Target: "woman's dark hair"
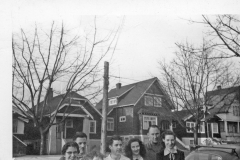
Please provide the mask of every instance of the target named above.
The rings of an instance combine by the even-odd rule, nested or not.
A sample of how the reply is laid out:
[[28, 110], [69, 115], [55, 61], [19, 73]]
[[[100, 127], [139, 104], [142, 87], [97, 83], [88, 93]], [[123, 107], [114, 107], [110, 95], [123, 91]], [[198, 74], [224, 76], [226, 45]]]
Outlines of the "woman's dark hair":
[[125, 153], [126, 157], [130, 158], [131, 160], [133, 159], [133, 155], [131, 147], [131, 144], [134, 142], [138, 142], [140, 147], [140, 151], [139, 154], [144, 158], [146, 154], [146, 150], [144, 145], [141, 140], [140, 140], [137, 138], [133, 138], [129, 140], [127, 145], [125, 147]]
[[69, 147], [73, 147], [76, 148], [78, 153], [81, 151], [79, 151], [79, 147], [78, 144], [75, 142], [70, 141], [72, 142], [67, 142], [62, 148], [62, 155], [64, 155]]
[[161, 139], [165, 139], [166, 135], [173, 135], [175, 140], [176, 138], [176, 136], [174, 132], [170, 130], [168, 130], [164, 131], [161, 135]]

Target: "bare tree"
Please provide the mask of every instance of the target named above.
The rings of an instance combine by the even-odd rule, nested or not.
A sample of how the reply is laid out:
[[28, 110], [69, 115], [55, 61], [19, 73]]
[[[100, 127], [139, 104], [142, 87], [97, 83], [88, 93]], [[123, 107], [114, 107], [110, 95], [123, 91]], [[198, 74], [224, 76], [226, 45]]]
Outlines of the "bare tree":
[[206, 33], [207, 38], [209, 38], [209, 42], [221, 54], [217, 57], [223, 58], [240, 57], [240, 19], [239, 15], [223, 15], [209, 16], [203, 15], [203, 22], [201, 23], [207, 24], [205, 25], [211, 29]]
[[[176, 44], [179, 50], [175, 53], [176, 57], [168, 64], [164, 62], [159, 62], [162, 73], [162, 80], [166, 90], [170, 97], [176, 108], [180, 108], [185, 109], [192, 115], [195, 120], [195, 127], [193, 128], [195, 144], [198, 144], [198, 133], [200, 122], [204, 115], [202, 110], [203, 106], [207, 106], [208, 97], [206, 97], [206, 93], [216, 88], [217, 85], [222, 84], [234, 83], [236, 79], [232, 75], [230, 72], [231, 70], [231, 65], [221, 59], [211, 58], [216, 56], [213, 52], [213, 48], [208, 45], [205, 41], [199, 49], [188, 43], [184, 44]], [[181, 121], [180, 117], [175, 113], [173, 112], [174, 116], [180, 123], [182, 126], [187, 127]]]
[[[13, 34], [12, 43], [13, 63], [12, 67], [13, 75], [13, 86], [12, 103], [25, 115], [32, 120], [34, 124], [39, 130], [41, 137], [40, 155], [46, 154], [46, 135], [52, 125], [56, 125], [54, 121], [61, 105], [68, 96], [71, 91], [79, 92], [92, 89], [93, 90], [87, 93], [93, 97], [97, 95], [101, 89], [98, 87], [93, 89], [94, 85], [102, 79], [99, 75], [99, 64], [106, 55], [114, 52], [119, 34], [119, 29], [120, 25], [116, 28], [111, 30], [104, 38], [100, 38], [96, 23], [96, 19], [95, 17], [92, 32], [85, 35], [77, 35], [71, 36], [70, 31], [66, 30], [63, 24], [59, 27], [53, 23], [49, 32], [45, 32], [36, 25], [33, 32], [21, 30], [20, 34]], [[60, 86], [61, 82], [64, 86], [65, 90], [60, 102], [59, 102], [56, 110], [51, 116], [50, 112], [52, 111], [51, 106], [47, 105], [48, 93], [49, 95], [51, 89], [56, 85]], [[55, 87], [54, 92], [59, 94], [61, 87]], [[46, 115], [50, 116], [47, 122], [45, 118]], [[66, 113], [62, 121], [67, 117]]]

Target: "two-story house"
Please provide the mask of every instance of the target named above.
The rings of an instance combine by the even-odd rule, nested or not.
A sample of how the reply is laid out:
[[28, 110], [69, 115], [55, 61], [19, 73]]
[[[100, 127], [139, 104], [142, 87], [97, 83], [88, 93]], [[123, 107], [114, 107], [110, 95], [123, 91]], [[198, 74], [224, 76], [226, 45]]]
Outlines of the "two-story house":
[[224, 89], [219, 86], [217, 87], [219, 88], [210, 92], [207, 92], [207, 96], [209, 100], [209, 112], [216, 116], [220, 119], [219, 128], [220, 133], [222, 140], [229, 141], [240, 142], [240, 86], [235, 87], [225, 88]]
[[[143, 141], [148, 141], [147, 132], [150, 125], [157, 125], [161, 128], [161, 132], [167, 129], [172, 129], [172, 119], [171, 110], [174, 109], [174, 106], [169, 99], [170, 99], [167, 94], [164, 90], [159, 80], [155, 77], [150, 79], [127, 85], [123, 86], [122, 87], [121, 83], [116, 84], [116, 88], [109, 91], [108, 96], [107, 121], [107, 136], [111, 136], [115, 134], [121, 135], [127, 142], [130, 138], [137, 137]], [[100, 101], [95, 107], [101, 111], [102, 107], [102, 101]]]

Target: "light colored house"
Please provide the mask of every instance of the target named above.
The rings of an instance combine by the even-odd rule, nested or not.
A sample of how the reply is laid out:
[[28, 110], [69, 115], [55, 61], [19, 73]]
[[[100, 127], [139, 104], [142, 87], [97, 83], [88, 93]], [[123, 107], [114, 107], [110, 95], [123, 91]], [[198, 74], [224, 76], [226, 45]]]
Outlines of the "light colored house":
[[207, 93], [207, 96], [210, 97], [209, 104], [210, 104], [209, 109], [213, 106], [215, 107], [209, 110], [210, 113], [220, 118], [219, 129], [221, 136], [222, 140], [238, 142], [240, 142], [240, 91], [240, 86], [236, 87], [226, 88], [223, 89], [219, 87], [218, 89]]

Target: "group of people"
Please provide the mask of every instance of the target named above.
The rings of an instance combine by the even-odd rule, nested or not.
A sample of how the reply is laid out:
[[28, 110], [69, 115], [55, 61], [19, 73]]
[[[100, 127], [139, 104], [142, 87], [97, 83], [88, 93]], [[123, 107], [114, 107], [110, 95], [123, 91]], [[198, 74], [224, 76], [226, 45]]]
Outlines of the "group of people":
[[64, 145], [62, 149], [62, 155], [64, 156], [59, 159], [62, 160], [118, 160], [184, 160], [184, 152], [177, 149], [176, 144], [176, 136], [173, 131], [167, 130], [160, 135], [160, 130], [157, 125], [153, 125], [149, 127], [148, 132], [149, 142], [145, 145], [139, 138], [134, 138], [130, 139], [126, 145], [123, 150], [123, 142], [120, 136], [116, 135], [111, 137], [108, 143], [108, 150], [107, 150], [109, 154], [103, 155], [95, 148], [90, 152], [86, 154], [86, 150], [87, 136], [85, 133], [79, 133], [74, 137], [72, 142], [68, 142]]

